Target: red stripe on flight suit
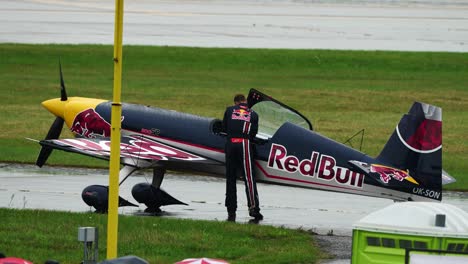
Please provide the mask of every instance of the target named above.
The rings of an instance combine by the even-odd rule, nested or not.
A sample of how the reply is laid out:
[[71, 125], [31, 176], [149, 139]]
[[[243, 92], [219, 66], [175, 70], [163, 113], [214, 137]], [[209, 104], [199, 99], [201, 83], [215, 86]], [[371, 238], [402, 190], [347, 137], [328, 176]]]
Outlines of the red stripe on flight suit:
[[[244, 171], [246, 179], [248, 190], [251, 209], [252, 208], [256, 206], [255, 201], [252, 176], [252, 169], [250, 157], [250, 140], [248, 139], [244, 139], [243, 143], [244, 165]], [[250, 122], [245, 122], [244, 125], [244, 134], [249, 135], [250, 129]]]

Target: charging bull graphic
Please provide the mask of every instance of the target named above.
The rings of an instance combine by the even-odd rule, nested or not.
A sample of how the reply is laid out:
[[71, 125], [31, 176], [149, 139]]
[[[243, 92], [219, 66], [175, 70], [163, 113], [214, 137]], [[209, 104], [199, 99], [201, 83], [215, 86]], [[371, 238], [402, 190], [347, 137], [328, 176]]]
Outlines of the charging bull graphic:
[[250, 112], [243, 109], [234, 109], [232, 115], [232, 119], [235, 120], [242, 120], [248, 122], [250, 122]]
[[405, 179], [406, 179], [416, 184], [419, 184], [409, 175], [409, 171], [407, 169], [406, 171], [386, 166], [377, 164], [371, 164], [370, 168], [370, 172], [379, 174], [380, 178], [384, 183], [388, 183], [392, 178], [401, 182]]
[[87, 138], [93, 138], [110, 137], [111, 125], [102, 118], [99, 114], [95, 112], [95, 110], [90, 108], [90, 109], [85, 110], [76, 115], [72, 125], [71, 130], [74, 133]]

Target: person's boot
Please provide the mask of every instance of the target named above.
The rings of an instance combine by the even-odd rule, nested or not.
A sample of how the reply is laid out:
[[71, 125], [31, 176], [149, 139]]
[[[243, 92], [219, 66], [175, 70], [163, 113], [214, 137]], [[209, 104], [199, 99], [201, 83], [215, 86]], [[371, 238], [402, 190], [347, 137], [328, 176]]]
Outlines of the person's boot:
[[236, 212], [234, 211], [228, 211], [228, 216], [227, 221], [231, 222], [235, 222], [236, 220]]
[[253, 218], [258, 221], [263, 220], [263, 216], [259, 211], [258, 209], [251, 209], [249, 210], [249, 214], [251, 217], [255, 217]]

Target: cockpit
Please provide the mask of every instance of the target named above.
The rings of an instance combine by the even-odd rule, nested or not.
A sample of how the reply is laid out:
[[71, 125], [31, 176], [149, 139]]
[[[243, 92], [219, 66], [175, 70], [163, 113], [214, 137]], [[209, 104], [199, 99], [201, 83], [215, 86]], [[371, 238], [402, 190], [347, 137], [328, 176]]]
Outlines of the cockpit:
[[257, 137], [264, 140], [267, 140], [272, 137], [276, 132], [284, 123], [288, 122], [309, 130], [313, 130], [312, 125], [309, 120], [297, 111], [282, 103], [254, 89], [251, 89], [248, 97], [248, 104], [259, 116], [259, 127]]
[[[288, 122], [296, 125], [308, 130], [313, 130], [311, 122], [304, 116], [297, 111], [273, 98], [258, 91], [252, 88], [250, 91], [247, 99], [249, 107], [257, 113], [259, 117], [259, 125], [258, 132], [256, 137], [262, 141], [268, 141], [284, 123]], [[213, 120], [211, 127], [212, 131], [217, 134], [222, 130], [222, 120]]]

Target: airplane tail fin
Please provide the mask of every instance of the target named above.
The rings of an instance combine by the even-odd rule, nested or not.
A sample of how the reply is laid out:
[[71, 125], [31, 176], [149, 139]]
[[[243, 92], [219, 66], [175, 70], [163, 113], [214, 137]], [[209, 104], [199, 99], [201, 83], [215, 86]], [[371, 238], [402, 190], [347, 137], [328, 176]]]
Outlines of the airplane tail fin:
[[[398, 125], [383, 149], [376, 159], [384, 164], [397, 168], [403, 171], [407, 171], [417, 184], [416, 192], [413, 188], [413, 193], [417, 195], [427, 196], [434, 199], [441, 200], [442, 178], [442, 109], [438, 107], [423, 103], [415, 102], [407, 114], [403, 115]], [[438, 197], [430, 197], [431, 193]]]

